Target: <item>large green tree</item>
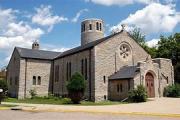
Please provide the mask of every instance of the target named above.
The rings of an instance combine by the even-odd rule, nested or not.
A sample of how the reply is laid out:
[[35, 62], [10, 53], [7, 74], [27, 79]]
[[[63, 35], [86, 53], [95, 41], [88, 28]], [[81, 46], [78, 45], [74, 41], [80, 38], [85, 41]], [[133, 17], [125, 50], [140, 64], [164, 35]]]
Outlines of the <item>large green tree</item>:
[[140, 29], [141, 28], [137, 28], [137, 27], [130, 32], [130, 33], [133, 39], [143, 48], [144, 48], [144, 49], [147, 53], [151, 55], [152, 58], [154, 58], [158, 55], [157, 54], [156, 55], [157, 51], [156, 47], [151, 47], [147, 46], [146, 41], [145, 43], [146, 39], [145, 41], [145, 35], [143, 34], [142, 33]]
[[162, 36], [160, 36], [160, 41], [158, 43], [157, 57], [167, 58], [172, 59], [174, 67], [175, 81], [176, 82], [180, 83], [180, 33], [175, 33], [175, 34], [168, 37]]

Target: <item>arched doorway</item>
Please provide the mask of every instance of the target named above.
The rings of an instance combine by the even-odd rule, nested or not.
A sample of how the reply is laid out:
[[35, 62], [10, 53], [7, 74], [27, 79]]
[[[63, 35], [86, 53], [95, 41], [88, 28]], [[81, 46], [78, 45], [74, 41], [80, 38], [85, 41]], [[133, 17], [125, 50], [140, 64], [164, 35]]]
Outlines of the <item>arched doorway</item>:
[[149, 98], [155, 97], [154, 83], [154, 75], [153, 77], [152, 73], [148, 72], [145, 76], [145, 80], [146, 86], [147, 94]]

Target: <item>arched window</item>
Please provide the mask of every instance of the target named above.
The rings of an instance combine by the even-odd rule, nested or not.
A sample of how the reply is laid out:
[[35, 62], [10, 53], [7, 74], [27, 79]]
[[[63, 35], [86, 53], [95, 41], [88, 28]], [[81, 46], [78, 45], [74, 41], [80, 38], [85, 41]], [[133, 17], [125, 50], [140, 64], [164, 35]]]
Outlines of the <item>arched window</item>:
[[89, 24], [89, 30], [92, 30], [92, 24]]
[[33, 85], [36, 85], [36, 76], [33, 76]]
[[41, 78], [42, 77], [38, 76], [38, 85], [41, 85]]
[[100, 23], [96, 22], [96, 30], [99, 30], [99, 24]]

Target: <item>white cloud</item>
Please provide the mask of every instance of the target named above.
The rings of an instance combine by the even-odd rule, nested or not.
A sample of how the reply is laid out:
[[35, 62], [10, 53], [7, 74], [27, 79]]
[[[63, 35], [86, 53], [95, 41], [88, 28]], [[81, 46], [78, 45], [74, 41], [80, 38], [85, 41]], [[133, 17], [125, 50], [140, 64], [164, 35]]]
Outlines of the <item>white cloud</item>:
[[62, 16], [54, 15], [53, 14], [51, 10], [53, 8], [49, 5], [47, 6], [41, 5], [40, 8], [36, 8], [35, 11], [36, 9], [36, 13], [33, 17], [32, 15], [32, 22], [38, 24], [42, 26], [47, 26], [48, 28], [49, 26], [48, 31], [51, 31], [54, 25], [60, 23], [64, 21], [68, 21], [68, 18]]
[[131, 28], [135, 27], [135, 26], [141, 29], [142, 31], [142, 32], [150, 34], [150, 33], [165, 32], [172, 32], [174, 28], [175, 28], [178, 23], [180, 23], [180, 14], [175, 9], [172, 5], [163, 5], [159, 3], [153, 3], [151, 4], [150, 4], [144, 8], [135, 12], [134, 14], [130, 14], [126, 19], [121, 21], [118, 25], [111, 27], [111, 30], [114, 29], [120, 28], [121, 26], [121, 24], [126, 24]]
[[154, 2], [158, 2], [160, 0], [84, 0], [87, 2], [93, 2], [93, 3], [107, 6], [116, 5], [126, 5], [136, 3], [149, 4]]
[[74, 23], [78, 21], [79, 17], [85, 12], [86, 12], [90, 11], [87, 9], [84, 9], [80, 10], [72, 20], [73, 23], [74, 21]]
[[146, 44], [150, 47], [156, 47], [158, 43], [159, 40], [160, 42], [160, 39], [153, 39], [151, 40], [146, 42]]

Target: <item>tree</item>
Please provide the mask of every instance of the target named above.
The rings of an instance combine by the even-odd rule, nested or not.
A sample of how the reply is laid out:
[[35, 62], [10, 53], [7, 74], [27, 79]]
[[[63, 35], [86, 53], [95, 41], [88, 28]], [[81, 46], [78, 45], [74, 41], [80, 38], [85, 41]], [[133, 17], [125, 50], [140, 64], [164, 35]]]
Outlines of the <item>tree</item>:
[[85, 86], [85, 81], [84, 77], [79, 73], [77, 71], [71, 78], [69, 82], [68, 80], [67, 87], [67, 88], [69, 96], [74, 104], [79, 104], [79, 103], [82, 98], [83, 97], [86, 85]]
[[0, 80], [0, 89], [4, 90], [1, 92], [0, 93], [0, 103], [1, 105], [1, 101], [6, 97], [6, 95], [8, 89], [7, 84], [5, 80]]
[[142, 85], [138, 85], [137, 88], [134, 89], [130, 91], [128, 95], [128, 99], [132, 102], [145, 102], [147, 99], [147, 93], [145, 87]]
[[134, 40], [142, 46], [145, 45], [145, 35], [142, 34], [140, 30], [140, 28], [137, 28], [137, 27], [133, 29], [130, 33]]
[[175, 34], [168, 37], [160, 36], [160, 41], [158, 42], [157, 57], [167, 58], [172, 59], [172, 62], [174, 66], [175, 82], [176, 82], [180, 83], [180, 68], [179, 70], [180, 66], [180, 33], [175, 33]]
[[158, 55], [156, 55], [157, 51], [156, 47], [152, 47], [152, 48], [147, 46], [146, 42], [145, 41], [145, 35], [142, 34], [140, 30], [140, 28], [137, 28], [137, 27], [130, 32], [130, 33], [133, 39], [144, 49], [147, 53], [151, 55], [152, 58], [154, 58]]

